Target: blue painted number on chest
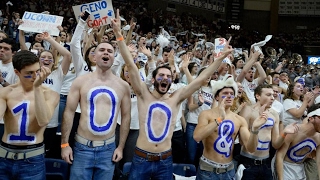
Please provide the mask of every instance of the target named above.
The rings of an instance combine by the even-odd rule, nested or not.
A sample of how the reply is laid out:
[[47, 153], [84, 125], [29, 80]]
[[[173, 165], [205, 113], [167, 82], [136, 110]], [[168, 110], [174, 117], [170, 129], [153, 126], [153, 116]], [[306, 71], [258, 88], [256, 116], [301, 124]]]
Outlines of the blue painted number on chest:
[[36, 136], [33, 134], [29, 134], [28, 132], [29, 120], [29, 116], [28, 114], [30, 102], [28, 101], [24, 101], [13, 108], [12, 111], [13, 115], [20, 115], [20, 117], [18, 121], [19, 125], [18, 133], [17, 134], [13, 134], [13, 133], [8, 135], [8, 142], [15, 143], [34, 143], [36, 140]]
[[[167, 136], [169, 132], [171, 122], [172, 114], [171, 108], [166, 104], [161, 102], [157, 102], [150, 105], [147, 114], [146, 132], [149, 142], [154, 143], [159, 143], [163, 141]], [[152, 121], [156, 118], [153, 118], [153, 113], [156, 111], [160, 111], [166, 115], [166, 121], [162, 134], [159, 135], [161, 136], [156, 136], [154, 130], [153, 126], [152, 125]]]
[[220, 154], [224, 155], [228, 158], [231, 154], [231, 150], [233, 142], [233, 138], [232, 137], [234, 130], [234, 125], [232, 121], [230, 120], [225, 120], [221, 122], [218, 128], [218, 137], [214, 143], [213, 147], [215, 151], [219, 153]]
[[[287, 155], [290, 160], [294, 162], [299, 162], [303, 160], [306, 156], [307, 155], [313, 151], [316, 147], [316, 143], [312, 140], [311, 139], [307, 139], [299, 143], [294, 146], [293, 146], [288, 150]], [[299, 155], [298, 156], [297, 152], [304, 148], [308, 148], [308, 151], [303, 154]]]
[[[89, 129], [93, 134], [98, 135], [104, 135], [110, 132], [113, 123], [114, 123], [117, 110], [117, 98], [118, 100], [116, 93], [111, 89], [104, 86], [100, 87], [95, 88], [88, 93], [88, 97], [89, 103], [88, 101], [89, 119]], [[96, 109], [95, 107], [97, 98], [102, 95], [107, 95], [107, 97], [109, 97], [111, 103], [110, 106], [110, 110], [109, 115], [110, 113], [110, 118], [104, 124], [100, 125], [95, 122], [95, 117]]]

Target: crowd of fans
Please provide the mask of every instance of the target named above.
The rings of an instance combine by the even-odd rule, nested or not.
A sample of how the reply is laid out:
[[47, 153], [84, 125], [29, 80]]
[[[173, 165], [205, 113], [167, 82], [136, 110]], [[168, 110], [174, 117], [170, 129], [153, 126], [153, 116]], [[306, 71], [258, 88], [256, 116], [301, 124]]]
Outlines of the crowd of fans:
[[[245, 29], [235, 30], [222, 21], [212, 21], [200, 16], [196, 16], [190, 13], [176, 14], [162, 10], [150, 11], [147, 3], [114, 1], [112, 6], [120, 9], [123, 40], [115, 31], [115, 27], [107, 25], [90, 29], [81, 20], [77, 23], [71, 6], [87, 3], [83, 0], [53, 1], [49, 0], [31, 1], [16, 0], [0, 3], [2, 23], [0, 29], [0, 44], [10, 45], [13, 54], [1, 52], [6, 48], [1, 45], [0, 54], [1, 86], [6, 87], [19, 81], [10, 65], [13, 55], [17, 51], [29, 50], [38, 56], [42, 66], [48, 67], [52, 72], [42, 84], [60, 95], [60, 101], [44, 133], [44, 141], [47, 158], [59, 158], [60, 154], [56, 150], [61, 148], [52, 142], [59, 142], [62, 134], [62, 156], [66, 162], [66, 147], [78, 146], [74, 143], [83, 141], [77, 133], [81, 113], [79, 108], [75, 111], [70, 135], [64, 136], [66, 132], [61, 126], [67, 101], [74, 94], [69, 94], [70, 88], [75, 79], [99, 68], [94, 57], [100, 43], [110, 43], [114, 49], [114, 62], [111, 68], [113, 74], [121, 78], [129, 84], [131, 92], [131, 120], [129, 133], [123, 149], [123, 159], [116, 163], [114, 179], [120, 178], [124, 163], [131, 162], [137, 153], [136, 145], [139, 134], [139, 115], [136, 90], [129, 72], [133, 69], [128, 66], [125, 53], [118, 41], [125, 42], [140, 74], [141, 79], [151, 91], [167, 87], [167, 83], [156, 84], [154, 73], [158, 67], [166, 66], [171, 70], [172, 86], [165, 92], [172, 94], [191, 83], [207, 69], [212, 68], [219, 57], [210, 44], [215, 42], [215, 38], [225, 38], [226, 46], [230, 45], [241, 50], [225, 55], [229, 57], [219, 65], [209, 78], [203, 81], [200, 88], [182, 102], [174, 128], [171, 143], [173, 163], [186, 163], [194, 165], [202, 170], [204, 162], [216, 162], [204, 159], [203, 153], [208, 145], [206, 138], [198, 138], [199, 129], [203, 122], [200, 118], [201, 113], [222, 106], [218, 96], [222, 89], [229, 87], [233, 88], [232, 96], [233, 102], [229, 109], [236, 114], [235, 119], [244, 117], [250, 128], [257, 126], [251, 121], [263, 115], [258, 113], [261, 107], [266, 107], [268, 123], [271, 116], [272, 130], [269, 134], [270, 138], [266, 147], [258, 143], [258, 148], [264, 148], [264, 155], [251, 153], [250, 146], [241, 141], [245, 139], [249, 142], [248, 134], [240, 131], [240, 143], [232, 140], [235, 145], [231, 147], [236, 169], [238, 164], [243, 164], [246, 169], [243, 174], [243, 179], [262, 179], [261, 174], [265, 173], [265, 180], [284, 176], [288, 178], [288, 174], [279, 173], [271, 163], [277, 149], [282, 160], [290, 162], [291, 155], [284, 155], [299, 143], [292, 140], [295, 133], [298, 139], [303, 139], [299, 132], [306, 127], [299, 124], [315, 123], [318, 117], [308, 116], [318, 109], [315, 104], [319, 103], [320, 66], [307, 64], [301, 55], [305, 45], [320, 45], [319, 29], [305, 31], [298, 34], [288, 34], [284, 32], [273, 36], [269, 42], [258, 50], [250, 47], [251, 45], [264, 39], [267, 34], [251, 31]], [[46, 33], [25, 32], [17, 29], [22, 22], [21, 17], [25, 11], [42, 13], [44, 12], [65, 17], [57, 37], [52, 37]], [[305, 162], [306, 172], [296, 171], [300, 178], [318, 179], [316, 157], [311, 151], [304, 154], [299, 152], [304, 161], [295, 161], [291, 159], [291, 163]], [[118, 118], [115, 134], [116, 147], [122, 143], [121, 134], [121, 118]], [[230, 77], [233, 79], [230, 85], [214, 91], [215, 86], [226, 83]], [[231, 171], [229, 164], [221, 168], [226, 172], [221, 171], [215, 166], [217, 174]], [[319, 135], [316, 127], [317, 134], [305, 135], [311, 139]], [[223, 124], [218, 118], [214, 120], [218, 126]], [[265, 89], [272, 90], [264, 97]], [[267, 169], [253, 169], [256, 165]], [[318, 151], [318, 140], [313, 150]], [[77, 171], [71, 169], [71, 177], [76, 177], [72, 172]], [[228, 177], [236, 175], [233, 171]], [[251, 131], [256, 135], [260, 131]], [[3, 125], [0, 132], [4, 131]], [[226, 41], [231, 37], [231, 41]]]

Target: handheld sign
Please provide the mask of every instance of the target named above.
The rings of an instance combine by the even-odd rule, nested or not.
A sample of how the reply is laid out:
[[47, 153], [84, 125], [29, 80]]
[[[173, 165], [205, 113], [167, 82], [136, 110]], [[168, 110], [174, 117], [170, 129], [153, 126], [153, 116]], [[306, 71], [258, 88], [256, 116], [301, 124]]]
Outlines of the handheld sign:
[[18, 29], [31, 32], [36, 32], [40, 33], [47, 32], [51, 35], [56, 36], [58, 36], [60, 31], [58, 31], [60, 30], [56, 27], [62, 24], [63, 18], [64, 17], [52, 15], [39, 13], [29, 12], [26, 11], [23, 16], [22, 19], [23, 20], [23, 24], [20, 25]]
[[80, 13], [85, 11], [86, 10], [90, 12], [90, 18], [87, 23], [87, 24], [89, 28], [103, 26], [101, 25], [109, 24], [111, 23], [110, 18], [115, 18], [113, 9], [112, 2], [111, 0], [101, 0], [103, 1], [98, 1], [84, 4], [75, 6], [72, 7], [75, 15], [77, 18], [78, 21]]

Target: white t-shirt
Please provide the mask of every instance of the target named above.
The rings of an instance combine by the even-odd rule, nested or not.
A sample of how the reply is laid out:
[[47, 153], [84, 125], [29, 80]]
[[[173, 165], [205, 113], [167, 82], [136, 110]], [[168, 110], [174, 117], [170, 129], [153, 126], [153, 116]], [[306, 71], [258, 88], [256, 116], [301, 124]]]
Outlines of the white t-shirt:
[[279, 83], [279, 87], [280, 87], [287, 90], [288, 88], [288, 84], [284, 83], [280, 80]]
[[[283, 103], [284, 113], [284, 117], [283, 122], [284, 126], [295, 122], [302, 123], [302, 118], [298, 118], [294, 117], [291, 113], [288, 112], [289, 109], [297, 109], [301, 107], [302, 103], [302, 101], [298, 100], [289, 99], [285, 99]], [[307, 115], [307, 111], [305, 109], [304, 115]]]
[[[6, 64], [2, 64], [2, 61], [0, 61], [0, 70], [2, 74], [2, 76], [5, 80], [6, 81], [10, 84], [14, 84], [17, 83], [18, 79], [18, 76], [15, 74], [14, 69], [12, 62]], [[2, 118], [0, 120], [0, 124], [4, 124], [4, 122]], [[1, 84], [0, 87], [2, 87]]]
[[[210, 109], [213, 102], [213, 98], [212, 91], [211, 87], [202, 87], [202, 94], [204, 101], [203, 105], [192, 111], [189, 111], [187, 117], [188, 117], [187, 120], [188, 123], [197, 124], [198, 124], [198, 117], [200, 113], [204, 110], [206, 110]], [[194, 104], [195, 103], [197, 103], [199, 101], [198, 96], [199, 91], [197, 91], [192, 95], [195, 100]]]
[[283, 121], [284, 116], [284, 112], [283, 103], [282, 105], [279, 101], [275, 100], [273, 103], [271, 108], [276, 111], [279, 115], [280, 122], [281, 121]]
[[[175, 126], [174, 131], [177, 131], [182, 129], [181, 119], [182, 115], [182, 104], [181, 102], [179, 110], [177, 114], [176, 122]], [[170, 88], [168, 92], [170, 94], [171, 94], [181, 88], [185, 87], [186, 85], [182, 83], [172, 83]]]
[[245, 79], [242, 81], [242, 85], [246, 94], [251, 102], [253, 104], [257, 103], [256, 102], [254, 95], [254, 91], [257, 86], [259, 85], [258, 82], [258, 78], [255, 79], [251, 82], [250, 82]]
[[75, 80], [76, 76], [73, 63], [71, 63], [68, 71], [66, 75], [65, 75], [63, 80], [60, 94], [64, 95], [68, 95], [69, 91], [73, 81]]
[[[62, 82], [64, 77], [63, 72], [61, 66], [58, 67], [58, 68], [51, 73], [43, 83], [43, 85], [60, 94], [61, 89], [62, 85]], [[58, 104], [55, 109], [53, 115], [53, 116], [50, 121], [48, 125], [47, 124], [47, 128], [51, 128], [56, 127], [58, 126], [59, 108], [59, 104]]]
[[[129, 87], [131, 88], [131, 95], [130, 93], [131, 101], [131, 116], [130, 129], [135, 130], [139, 130], [139, 116], [137, 102], [137, 97], [132, 88], [133, 87]], [[117, 121], [118, 124], [121, 125], [121, 113], [119, 113]]]

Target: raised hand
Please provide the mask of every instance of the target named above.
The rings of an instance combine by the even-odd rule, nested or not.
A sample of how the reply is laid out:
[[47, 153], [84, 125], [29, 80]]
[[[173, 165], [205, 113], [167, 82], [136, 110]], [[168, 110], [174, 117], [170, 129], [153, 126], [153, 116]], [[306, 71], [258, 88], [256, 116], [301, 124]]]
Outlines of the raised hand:
[[225, 109], [226, 107], [225, 102], [227, 98], [226, 96], [224, 99], [223, 97], [223, 99], [219, 105], [219, 114], [222, 120], [225, 119], [226, 114]]
[[225, 58], [226, 57], [231, 53], [232, 53], [234, 49], [233, 50], [232, 46], [229, 45], [232, 38], [231, 35], [227, 42], [222, 51], [221, 56]]
[[292, 134], [297, 133], [299, 129], [299, 125], [296, 123], [292, 123], [290, 124], [285, 127], [283, 132], [287, 134]]
[[151, 53], [150, 49], [145, 47], [146, 46], [142, 46], [141, 48], [140, 46], [140, 51], [148, 57], [151, 57]]
[[52, 38], [48, 32], [43, 32], [42, 35], [44, 40], [48, 41], [48, 40]]
[[168, 60], [170, 65], [174, 65], [174, 49], [171, 49], [171, 50], [168, 55]]
[[41, 70], [38, 74], [37, 72], [37, 76], [33, 84], [34, 87], [40, 87], [38, 86], [42, 85], [43, 81], [47, 79], [46, 78], [50, 75], [51, 71], [50, 69], [44, 66], [43, 67], [42, 65]]
[[111, 19], [111, 22], [112, 28], [115, 34], [119, 34], [117, 35], [121, 34], [121, 22], [119, 13], [119, 9], [117, 9], [116, 12], [116, 17]]
[[188, 68], [189, 63], [190, 59], [190, 56], [188, 54], [184, 54], [182, 57], [182, 67], [183, 69]]

